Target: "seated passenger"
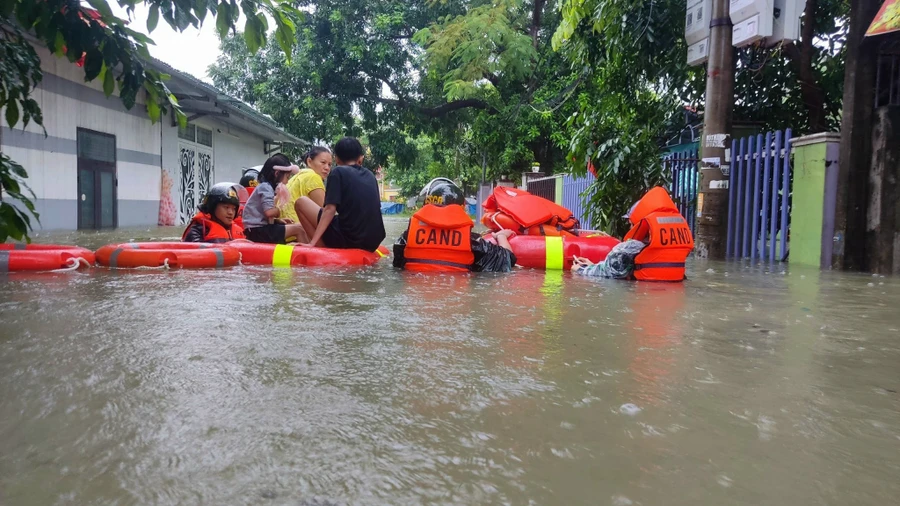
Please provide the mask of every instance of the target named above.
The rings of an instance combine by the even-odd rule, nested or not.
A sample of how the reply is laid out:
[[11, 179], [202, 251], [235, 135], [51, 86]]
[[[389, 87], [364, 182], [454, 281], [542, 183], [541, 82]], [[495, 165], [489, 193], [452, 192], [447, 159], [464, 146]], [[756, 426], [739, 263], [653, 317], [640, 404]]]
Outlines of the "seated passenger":
[[292, 176], [286, 186], [290, 192], [291, 198], [290, 204], [282, 207], [282, 218], [292, 219], [295, 223], [301, 223], [296, 213], [294, 205], [297, 200], [302, 197], [308, 197], [320, 207], [324, 207], [325, 195], [325, 181], [331, 170], [332, 160], [332, 153], [327, 147], [315, 146], [305, 155], [304, 160], [307, 167], [300, 170], [297, 174]]
[[244, 234], [242, 228], [234, 222], [240, 203], [235, 183], [219, 183], [212, 186], [204, 197], [198, 213], [194, 216], [183, 233], [182, 242], [198, 242], [221, 243], [244, 238]]
[[300, 197], [295, 203], [295, 210], [310, 238], [309, 246], [321, 246], [340, 249], [361, 249], [372, 252], [376, 251], [386, 236], [380, 208], [380, 196], [377, 181], [372, 171], [363, 167], [364, 148], [356, 138], [346, 137], [335, 143], [334, 154], [339, 166], [331, 170], [327, 178], [324, 205], [320, 206], [309, 197]]
[[510, 247], [509, 238], [515, 234], [510, 230], [502, 230], [493, 234], [497, 241], [496, 245], [488, 242], [472, 231], [474, 224], [464, 210], [465, 201], [462, 190], [453, 183], [442, 178], [438, 178], [429, 183], [424, 191], [426, 204], [412, 216], [408, 228], [394, 244], [393, 266], [413, 271], [462, 271], [485, 272], [509, 272], [516, 263], [516, 258]]
[[307, 242], [307, 236], [302, 226], [289, 219], [282, 219], [280, 208], [289, 201], [290, 197], [285, 185], [291, 175], [300, 171], [284, 154], [276, 154], [269, 158], [265, 163], [259, 175], [259, 183], [244, 207], [243, 216], [246, 238], [254, 242], [277, 244], [285, 244], [288, 238], [295, 237], [301, 242]]

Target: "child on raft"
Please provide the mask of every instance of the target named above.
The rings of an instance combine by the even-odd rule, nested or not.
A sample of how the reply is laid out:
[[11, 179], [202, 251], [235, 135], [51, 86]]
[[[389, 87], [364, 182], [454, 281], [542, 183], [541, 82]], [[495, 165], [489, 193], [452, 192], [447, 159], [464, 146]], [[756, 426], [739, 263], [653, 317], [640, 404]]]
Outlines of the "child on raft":
[[511, 230], [502, 230], [492, 234], [498, 244], [489, 243], [471, 230], [474, 224], [464, 210], [465, 201], [462, 190], [451, 181], [444, 178], [436, 178], [429, 183], [421, 193], [425, 198], [425, 205], [413, 215], [408, 228], [394, 244], [393, 266], [413, 271], [508, 272], [512, 270], [517, 260], [508, 239], [516, 234]]
[[380, 196], [377, 181], [373, 173], [362, 166], [364, 155], [363, 147], [357, 139], [346, 136], [334, 145], [334, 154], [337, 164], [329, 173], [325, 184], [324, 206], [320, 206], [308, 196], [300, 197], [295, 203], [295, 211], [310, 240], [308, 246], [319, 246], [342, 249], [360, 249], [375, 252], [386, 236], [380, 208]]
[[213, 185], [204, 197], [198, 212], [192, 219], [185, 230], [182, 237], [182, 242], [195, 242], [222, 243], [237, 239], [244, 239], [243, 229], [234, 221], [236, 217], [240, 203], [240, 199], [236, 184], [224, 182]]
[[246, 238], [254, 242], [274, 244], [285, 244], [288, 238], [295, 237], [301, 242], [307, 242], [307, 235], [303, 227], [289, 219], [282, 218], [279, 207], [290, 201], [290, 195], [285, 184], [292, 175], [299, 172], [299, 168], [295, 165], [283, 154], [276, 154], [267, 159], [259, 174], [259, 183], [245, 205], [243, 212], [243, 221]]

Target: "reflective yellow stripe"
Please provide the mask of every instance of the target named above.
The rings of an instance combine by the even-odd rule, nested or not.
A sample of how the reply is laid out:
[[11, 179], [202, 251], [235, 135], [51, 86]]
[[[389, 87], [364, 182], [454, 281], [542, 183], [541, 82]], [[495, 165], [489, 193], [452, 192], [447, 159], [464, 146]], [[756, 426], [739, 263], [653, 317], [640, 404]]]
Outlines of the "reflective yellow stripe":
[[279, 267], [290, 267], [294, 246], [284, 245], [276, 245], [273, 254], [272, 265]]
[[544, 238], [546, 242], [545, 249], [546, 257], [545, 268], [548, 270], [562, 270], [564, 266], [563, 245], [563, 237], [556, 237], [548, 236]]
[[376, 252], [379, 256], [379, 257], [383, 257], [382, 258], [386, 256], [380, 249], [377, 249]]

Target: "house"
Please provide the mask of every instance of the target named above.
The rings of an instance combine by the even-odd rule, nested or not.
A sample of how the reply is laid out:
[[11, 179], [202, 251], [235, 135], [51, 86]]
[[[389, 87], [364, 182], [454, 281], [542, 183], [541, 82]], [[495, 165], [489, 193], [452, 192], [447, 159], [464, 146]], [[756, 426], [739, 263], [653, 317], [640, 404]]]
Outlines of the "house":
[[209, 85], [158, 60], [151, 61], [149, 66], [172, 76], [167, 84], [188, 116], [187, 128], [180, 128], [169, 113], [154, 125], [147, 117], [144, 94], [139, 94], [136, 105], [129, 111], [117, 97], [105, 97], [100, 80], [85, 83], [83, 69], [65, 59], [54, 56], [45, 48], [36, 46], [44, 76], [33, 97], [42, 108], [46, 138], [39, 125], [30, 124], [24, 129], [2, 127], [0, 149], [28, 171], [27, 183], [35, 193], [35, 202], [42, 230], [65, 230], [184, 224], [194, 213], [206, 189], [216, 182], [240, 180], [242, 168], [258, 165], [284, 145], [307, 143], [281, 129], [271, 119]]

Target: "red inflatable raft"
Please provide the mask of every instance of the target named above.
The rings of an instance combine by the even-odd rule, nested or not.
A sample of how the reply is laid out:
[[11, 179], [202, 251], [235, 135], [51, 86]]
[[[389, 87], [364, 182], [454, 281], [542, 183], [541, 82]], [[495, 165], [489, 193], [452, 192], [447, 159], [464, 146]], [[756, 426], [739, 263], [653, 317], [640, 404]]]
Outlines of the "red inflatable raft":
[[[517, 265], [530, 268], [549, 270], [570, 270], [575, 256], [585, 258], [595, 263], [603, 261], [614, 246], [620, 242], [617, 238], [606, 235], [548, 237], [519, 235], [510, 239], [510, 245], [517, 258]], [[485, 239], [496, 242], [490, 235]]]
[[71, 270], [81, 267], [91, 267], [95, 261], [95, 254], [89, 250], [75, 246], [59, 245], [27, 244], [13, 244], [5, 243], [0, 245], [0, 273], [23, 271], [48, 271], [64, 269]]
[[96, 251], [96, 259], [98, 264], [113, 268], [152, 268], [159, 267], [182, 268], [215, 268], [235, 266], [240, 262], [241, 254], [237, 250], [224, 244], [191, 243], [179, 242], [150, 242], [146, 243], [127, 243], [106, 245]]
[[281, 245], [258, 243], [245, 240], [229, 241], [228, 246], [240, 251], [242, 258], [242, 263], [246, 265], [267, 265], [284, 267], [295, 266], [306, 266], [310, 267], [327, 266], [363, 266], [372, 265], [389, 254], [388, 249], [381, 245], [375, 253], [359, 249], [337, 249], [310, 247], [295, 245]]

